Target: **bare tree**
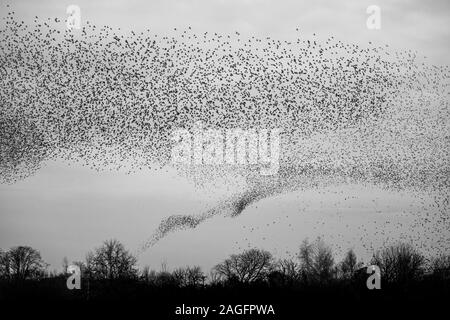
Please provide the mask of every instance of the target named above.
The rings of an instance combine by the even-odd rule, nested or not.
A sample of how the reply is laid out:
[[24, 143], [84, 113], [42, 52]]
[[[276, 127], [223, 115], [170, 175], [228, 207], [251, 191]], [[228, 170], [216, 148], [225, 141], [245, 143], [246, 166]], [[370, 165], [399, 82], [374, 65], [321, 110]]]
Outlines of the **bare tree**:
[[157, 273], [155, 273], [154, 285], [161, 287], [176, 287], [180, 286], [178, 280], [174, 278], [173, 274], [167, 271], [161, 271]]
[[173, 279], [177, 282], [178, 286], [182, 287], [187, 286], [187, 270], [184, 268], [176, 268], [172, 273], [172, 275]]
[[222, 276], [221, 275], [214, 267], [212, 270], [210, 270], [208, 278], [209, 278], [209, 284], [213, 285], [217, 285], [221, 283]]
[[450, 277], [450, 255], [441, 255], [441, 256], [434, 258], [431, 262], [431, 269], [430, 271], [432, 272], [433, 276], [438, 277], [444, 279], [449, 279]]
[[320, 238], [318, 238], [314, 243], [310, 243], [307, 239], [303, 241], [300, 247], [299, 254], [298, 256], [300, 261], [300, 271], [304, 281], [315, 281], [324, 282], [328, 281], [333, 277], [334, 269], [334, 259], [332, 253], [331, 248], [324, 243]]
[[39, 251], [27, 246], [18, 246], [10, 249], [7, 253], [3, 255], [2, 260], [2, 269], [5, 269], [6, 274], [16, 279], [24, 279], [38, 277], [43, 276], [47, 265], [42, 259]]
[[188, 286], [195, 287], [197, 287], [204, 284], [206, 277], [200, 267], [201, 266], [195, 266], [193, 267], [188, 267], [187, 270], [187, 280]]
[[320, 282], [326, 282], [332, 279], [334, 270], [334, 260], [331, 248], [325, 244], [322, 240], [319, 239], [316, 244], [316, 252], [314, 264], [314, 269], [317, 277]]
[[10, 265], [9, 260], [8, 253], [0, 249], [0, 278], [9, 278], [10, 274]]
[[300, 268], [299, 264], [294, 261], [290, 259], [281, 259], [276, 263], [273, 271], [269, 275], [269, 281], [272, 285], [279, 286], [290, 285], [300, 279]]
[[149, 266], [145, 266], [141, 272], [140, 276], [141, 280], [153, 285], [156, 285], [158, 275], [156, 271], [151, 269], [150, 268]]
[[88, 254], [86, 258], [86, 264], [88, 272], [95, 278], [106, 279], [110, 279], [129, 278], [137, 276], [137, 271], [136, 267], [137, 259], [124, 248], [123, 244], [116, 240], [110, 240], [104, 242], [102, 246], [94, 251]]
[[403, 283], [415, 280], [423, 274], [425, 261], [424, 257], [415, 250], [411, 245], [400, 243], [401, 244], [393, 245], [375, 253], [371, 261], [372, 264], [376, 265], [380, 268], [383, 281], [390, 283]]
[[278, 261], [277, 266], [277, 270], [279, 270], [282, 274], [291, 279], [297, 280], [296, 279], [298, 278], [299, 274], [300, 266], [294, 261], [290, 259], [283, 259]]
[[273, 258], [270, 252], [258, 249], [251, 249], [239, 254], [231, 255], [229, 258], [215, 267], [215, 271], [227, 280], [236, 280], [243, 283], [248, 283], [264, 279], [273, 267]]
[[140, 277], [143, 281], [148, 282], [150, 281], [150, 277], [151, 271], [149, 266], [148, 265], [144, 266], [144, 267], [140, 273]]
[[298, 256], [300, 261], [300, 265], [301, 271], [303, 275], [304, 276], [313, 274], [314, 264], [314, 258], [315, 254], [314, 245], [310, 243], [309, 243], [308, 239], [305, 239], [300, 246], [299, 254]]
[[352, 249], [350, 249], [346, 254], [343, 261], [340, 263], [338, 268], [343, 278], [347, 279], [352, 278], [357, 270], [361, 268], [363, 264], [362, 262], [358, 262], [357, 259], [356, 255]]
[[197, 287], [203, 284], [205, 278], [204, 274], [199, 266], [195, 266], [193, 267], [188, 267], [175, 269], [172, 273], [173, 278], [177, 281], [178, 285], [182, 287]]
[[433, 272], [437, 272], [441, 270], [446, 270], [450, 269], [450, 255], [440, 255], [432, 260], [431, 263], [431, 267]]

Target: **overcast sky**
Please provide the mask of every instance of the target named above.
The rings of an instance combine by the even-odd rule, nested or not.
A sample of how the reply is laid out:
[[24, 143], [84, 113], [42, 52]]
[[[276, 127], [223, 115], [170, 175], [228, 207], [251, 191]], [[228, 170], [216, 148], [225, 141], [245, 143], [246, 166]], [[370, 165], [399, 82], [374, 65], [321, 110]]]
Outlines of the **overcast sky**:
[[[66, 18], [65, 9], [70, 3], [81, 7], [82, 23], [88, 20], [95, 24], [138, 30], [149, 29], [156, 33], [170, 33], [174, 27], [192, 26], [194, 32], [229, 32], [239, 31], [244, 35], [270, 36], [282, 39], [296, 39], [296, 27], [306, 36], [328, 37], [332, 35], [339, 40], [363, 45], [370, 41], [400, 49], [412, 49], [427, 57], [431, 63], [448, 65], [450, 2], [445, 0], [429, 1], [351, 1], [209, 0], [163, 0], [41, 1], [23, 0], [1, 1], [1, 17], [6, 14], [5, 5], [10, 3], [17, 16], [29, 22], [33, 16]], [[30, 245], [40, 250], [44, 258], [54, 268], [59, 268], [64, 255], [71, 260], [83, 260], [86, 252], [101, 244], [104, 239], [117, 238], [133, 251], [149, 236], [163, 218], [173, 214], [186, 214], [197, 213], [209, 208], [214, 203], [215, 195], [211, 190], [198, 190], [189, 182], [178, 177], [171, 171], [147, 172], [137, 175], [127, 175], [121, 172], [94, 172], [87, 168], [68, 165], [59, 161], [45, 163], [36, 175], [12, 185], [0, 185], [0, 248], [6, 249], [15, 245]], [[402, 194], [392, 194], [377, 189], [348, 186], [346, 190], [329, 189], [275, 197], [252, 206], [236, 219], [218, 217], [208, 221], [197, 229], [172, 234], [140, 256], [139, 264], [157, 267], [165, 260], [170, 267], [197, 263], [208, 269], [227, 255], [251, 246], [263, 247], [281, 255], [294, 251], [304, 238], [322, 235], [336, 246], [345, 248], [355, 244], [361, 255], [366, 256], [370, 250], [361, 247], [360, 238], [369, 236], [367, 231], [373, 219], [389, 219], [406, 227], [411, 220], [402, 213], [406, 210], [419, 210], [419, 203], [412, 197]], [[368, 30], [366, 26], [366, 7], [373, 4], [381, 7], [381, 30]], [[387, 231], [384, 237], [395, 237], [395, 233]], [[384, 239], [374, 237], [374, 243], [381, 243]]]
[[[331, 35], [348, 42], [365, 44], [370, 41], [386, 44], [402, 49], [414, 49], [426, 55], [435, 63], [449, 64], [448, 47], [450, 39], [449, 17], [450, 2], [445, 0], [422, 1], [418, 0], [380, 0], [376, 1], [356, 0], [337, 1], [329, 0], [306, 1], [296, 0], [151, 0], [147, 1], [129, 0], [72, 1], [60, 0], [43, 0], [39, 1], [23, 0], [8, 1], [0, 0], [3, 6], [8, 3], [12, 3], [17, 14], [26, 19], [36, 16], [65, 18], [66, 7], [72, 3], [81, 7], [82, 19], [100, 25], [118, 26], [125, 29], [142, 30], [150, 29], [158, 33], [168, 33], [175, 27], [181, 28], [191, 26], [197, 32], [228, 32], [239, 31], [241, 34], [271, 36], [282, 39], [296, 37], [296, 27], [306, 36], [316, 33], [317, 36], [327, 37]], [[368, 30], [366, 26], [367, 15], [366, 10], [369, 5], [378, 5], [381, 10], [381, 30]]]

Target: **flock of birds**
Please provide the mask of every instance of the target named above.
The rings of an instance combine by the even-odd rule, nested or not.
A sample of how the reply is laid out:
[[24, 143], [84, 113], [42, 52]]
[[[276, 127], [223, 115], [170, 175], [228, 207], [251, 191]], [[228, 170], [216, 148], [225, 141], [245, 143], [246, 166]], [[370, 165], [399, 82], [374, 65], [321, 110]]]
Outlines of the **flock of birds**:
[[[79, 31], [63, 29], [63, 21], [35, 18], [31, 25], [20, 20], [10, 11], [0, 32], [0, 183], [13, 183], [34, 174], [43, 162], [52, 159], [80, 162], [96, 170], [125, 168], [131, 173], [150, 168], [160, 170], [173, 165], [181, 175], [192, 178], [199, 186], [212, 185], [218, 180], [246, 182], [241, 189], [231, 188], [230, 195], [213, 208], [199, 215], [175, 215], [165, 219], [141, 249], [146, 249], [174, 230], [197, 227], [201, 222], [218, 214], [238, 215], [250, 205], [262, 199], [284, 193], [341, 184], [366, 184], [394, 190], [405, 190], [419, 197], [433, 197], [437, 206], [429, 220], [427, 231], [437, 235], [440, 251], [450, 250], [449, 187], [450, 114], [449, 109], [449, 67], [430, 65], [414, 51], [394, 52], [387, 46], [376, 46], [370, 43], [365, 47], [343, 42], [331, 37], [324, 41], [300, 36], [289, 42], [271, 38], [243, 37], [239, 34], [196, 33], [189, 28], [173, 31], [170, 36], [134, 31], [126, 33], [108, 26], [99, 27], [88, 22]], [[208, 129], [281, 129], [280, 169], [276, 175], [262, 177], [255, 166], [183, 165], [171, 163], [172, 132], [180, 127], [191, 131], [199, 121]], [[418, 226], [424, 221], [417, 219]]]

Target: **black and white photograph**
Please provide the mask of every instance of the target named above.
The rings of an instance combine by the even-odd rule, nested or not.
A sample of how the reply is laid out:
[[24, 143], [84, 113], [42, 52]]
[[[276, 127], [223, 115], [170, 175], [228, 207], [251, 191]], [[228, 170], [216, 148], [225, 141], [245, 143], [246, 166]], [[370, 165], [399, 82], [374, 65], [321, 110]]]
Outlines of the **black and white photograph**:
[[450, 289], [450, 1], [381, 0], [0, 0], [0, 307], [18, 314], [82, 318], [119, 316], [126, 319], [299, 319], [313, 316], [385, 316], [390, 309], [405, 315], [448, 308]]

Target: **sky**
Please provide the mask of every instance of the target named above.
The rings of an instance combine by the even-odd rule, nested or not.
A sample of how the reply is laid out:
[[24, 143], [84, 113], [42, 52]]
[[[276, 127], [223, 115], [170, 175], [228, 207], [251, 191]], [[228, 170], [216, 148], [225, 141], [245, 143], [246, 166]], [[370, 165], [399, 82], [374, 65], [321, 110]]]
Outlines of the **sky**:
[[[333, 36], [342, 41], [364, 45], [370, 41], [379, 44], [389, 44], [392, 48], [416, 50], [434, 64], [449, 65], [448, 51], [450, 38], [450, 2], [443, 0], [429, 2], [419, 1], [351, 1], [189, 0], [150, 0], [52, 1], [0, 0], [0, 18], [6, 14], [5, 5], [10, 4], [16, 15], [26, 21], [31, 21], [36, 16], [65, 18], [67, 5], [74, 4], [81, 8], [82, 22], [89, 21], [97, 25], [108, 25], [126, 30], [149, 30], [159, 34], [170, 34], [174, 27], [181, 28], [191, 26], [194, 32], [214, 32], [229, 33], [238, 31], [245, 36], [269, 36], [279, 39], [296, 39], [298, 27], [302, 36], [309, 37], [315, 33], [318, 38]], [[44, 162], [41, 170], [31, 177], [11, 185], [0, 185], [0, 248], [6, 249], [16, 245], [29, 245], [38, 249], [51, 268], [60, 269], [63, 257], [73, 260], [83, 260], [86, 253], [108, 239], [116, 238], [133, 252], [148, 238], [163, 218], [176, 214], [188, 214], [201, 212], [213, 206], [220, 196], [220, 191], [196, 188], [192, 182], [177, 176], [175, 172], [168, 169], [129, 175], [123, 172], [96, 172], [88, 168], [57, 161]], [[382, 236], [374, 234], [373, 220], [385, 219], [406, 229], [412, 222], [405, 211], [419, 211], [423, 204], [410, 195], [383, 191], [374, 187], [350, 185], [344, 189], [336, 187], [292, 193], [269, 198], [250, 206], [237, 218], [219, 217], [209, 220], [196, 229], [173, 233], [139, 256], [139, 264], [158, 268], [164, 262], [171, 268], [186, 265], [198, 264], [207, 270], [228, 255], [250, 247], [262, 247], [281, 257], [295, 253], [304, 238], [322, 236], [332, 244], [337, 253], [352, 246], [363, 258], [368, 259], [372, 248], [364, 248], [362, 238], [372, 237], [374, 246], [387, 239], [394, 239], [402, 234], [397, 229], [387, 230]], [[367, 6], [376, 4], [381, 8], [381, 30], [370, 30], [366, 28]]]
[[[294, 0], [152, 0], [148, 1], [128, 0], [71, 1], [61, 0], [47, 0], [37, 1], [23, 0], [9, 1], [1, 0], [2, 7], [8, 4], [14, 5], [15, 12], [26, 21], [38, 16], [64, 18], [67, 6], [73, 4], [77, 5], [81, 8], [82, 21], [89, 21], [98, 25], [108, 25], [128, 30], [144, 30], [148, 29], [161, 34], [170, 33], [174, 27], [183, 28], [191, 25], [194, 31], [205, 32], [231, 32], [238, 31], [244, 35], [256, 35], [271, 36], [281, 39], [295, 37], [297, 27], [305, 37], [314, 33], [319, 37], [327, 37], [333, 35], [337, 38], [350, 42], [364, 44], [370, 41], [382, 44], [388, 44], [395, 48], [417, 50], [435, 63], [448, 64], [448, 47], [450, 39], [449, 18], [450, 4], [445, 0], [435, 0], [431, 2], [416, 0], [380, 0], [376, 1], [356, 0], [337, 1], [329, 0], [308, 1]], [[365, 26], [368, 15], [365, 10], [371, 5], [378, 5], [381, 10], [381, 30], [370, 30]]]

